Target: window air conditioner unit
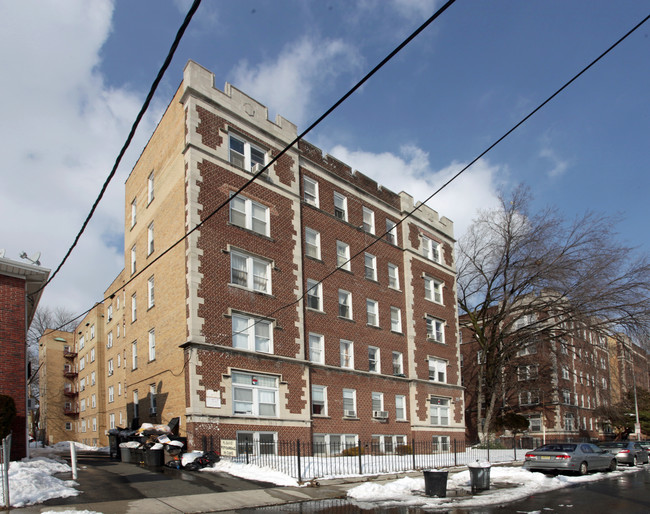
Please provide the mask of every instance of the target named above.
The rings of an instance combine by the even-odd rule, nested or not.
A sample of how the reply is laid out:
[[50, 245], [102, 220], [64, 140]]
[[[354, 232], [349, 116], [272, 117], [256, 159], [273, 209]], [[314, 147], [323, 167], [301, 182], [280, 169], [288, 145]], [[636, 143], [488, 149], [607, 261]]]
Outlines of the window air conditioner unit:
[[388, 417], [388, 412], [386, 411], [373, 411], [373, 416], [374, 418], [383, 419], [387, 419]]
[[[265, 165], [257, 163], [252, 166], [251, 171], [252, 174], [255, 175], [261, 171]], [[267, 168], [261, 175], [261, 177], [268, 178], [269, 178], [269, 169]]]
[[356, 417], [356, 411], [354, 410], [344, 410], [344, 417]]

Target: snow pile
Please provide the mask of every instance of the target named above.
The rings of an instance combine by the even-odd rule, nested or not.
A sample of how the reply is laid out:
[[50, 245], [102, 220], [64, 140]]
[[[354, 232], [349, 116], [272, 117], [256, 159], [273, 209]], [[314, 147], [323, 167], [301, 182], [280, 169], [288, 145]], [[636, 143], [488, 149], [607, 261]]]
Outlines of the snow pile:
[[[80, 493], [72, 486], [77, 485], [74, 481], [64, 481], [51, 476], [56, 473], [71, 472], [70, 466], [62, 462], [51, 459], [42, 457], [33, 459], [11, 462], [9, 469], [9, 487], [11, 506], [18, 507], [39, 503], [52, 498], [74, 496]], [[0, 484], [0, 491], [3, 485]]]
[[204, 468], [200, 471], [209, 472], [224, 472], [242, 478], [275, 484], [279, 486], [299, 486], [298, 480], [286, 474], [273, 469], [247, 464], [234, 463], [227, 460], [222, 460], [211, 467]]

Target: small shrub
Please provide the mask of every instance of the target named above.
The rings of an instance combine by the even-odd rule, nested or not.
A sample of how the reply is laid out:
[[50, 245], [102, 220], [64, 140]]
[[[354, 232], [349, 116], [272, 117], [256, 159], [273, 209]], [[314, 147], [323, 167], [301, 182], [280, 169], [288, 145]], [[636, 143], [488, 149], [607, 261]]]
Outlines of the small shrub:
[[360, 448], [356, 446], [355, 447], [351, 447], [344, 450], [341, 453], [342, 456], [358, 456], [360, 451], [362, 455], [363, 453], [363, 448]]
[[474, 446], [474, 448], [479, 449], [488, 449], [488, 445], [489, 445], [489, 449], [508, 449], [499, 441], [489, 441], [489, 443], [487, 442]]
[[395, 450], [398, 455], [410, 455], [414, 452], [412, 452], [412, 447], [409, 445], [399, 445], [397, 446], [396, 446]]
[[8, 436], [11, 430], [11, 426], [16, 415], [16, 410], [15, 403], [12, 397], [0, 394], [0, 439], [3, 439]]

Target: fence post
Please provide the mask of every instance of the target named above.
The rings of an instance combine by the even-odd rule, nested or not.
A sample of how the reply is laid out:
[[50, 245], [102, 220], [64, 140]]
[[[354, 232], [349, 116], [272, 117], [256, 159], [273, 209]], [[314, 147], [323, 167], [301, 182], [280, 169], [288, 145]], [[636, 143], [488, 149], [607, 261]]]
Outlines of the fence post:
[[455, 439], [453, 440], [454, 456], [454, 466], [457, 466], [457, 440]]
[[245, 448], [246, 460], [246, 464], [249, 464], [249, 441], [247, 438], [245, 441]]
[[10, 507], [9, 476], [9, 471], [10, 455], [12, 434], [10, 434], [2, 440], [2, 445], [1, 449], [2, 453], [2, 467], [3, 489], [4, 503], [6, 508], [9, 509]]
[[514, 451], [514, 461], [518, 460], [517, 459], [516, 444], [516, 437], [513, 437], [513, 441], [514, 441], [513, 445]]
[[74, 441], [70, 441], [71, 462], [72, 472], [72, 479], [75, 480], [77, 479], [77, 461], [76, 446]]
[[358, 447], [359, 467], [359, 475], [361, 475], [363, 473], [362, 468], [362, 444], [360, 440], [358, 443]]
[[487, 460], [490, 461], [490, 440], [489, 435], [488, 433], [487, 444]]
[[415, 446], [415, 442], [413, 437], [412, 440], [411, 444], [412, 450], [413, 469], [415, 470], [416, 468], [416, 461]]
[[300, 483], [302, 483], [301, 466], [301, 448], [300, 441], [298, 438], [297, 443], [297, 461], [298, 481]]

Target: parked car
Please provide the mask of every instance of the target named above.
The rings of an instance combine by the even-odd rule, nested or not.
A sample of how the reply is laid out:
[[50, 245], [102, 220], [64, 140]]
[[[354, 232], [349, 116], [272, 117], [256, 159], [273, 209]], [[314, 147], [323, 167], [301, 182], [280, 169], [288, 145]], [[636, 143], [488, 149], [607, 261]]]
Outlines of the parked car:
[[589, 471], [601, 470], [614, 471], [617, 467], [617, 460], [614, 454], [591, 443], [558, 443], [544, 445], [531, 452], [526, 453], [523, 468], [532, 471], [554, 472], [563, 471], [572, 472], [584, 475]]
[[616, 455], [618, 463], [634, 466], [641, 464], [648, 463], [649, 461], [648, 453], [639, 442], [633, 441], [616, 441], [612, 442], [603, 442], [598, 444], [599, 447], [607, 450]]
[[650, 457], [650, 441], [640, 441], [639, 443], [646, 451], [649, 455]]

